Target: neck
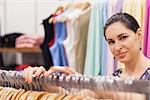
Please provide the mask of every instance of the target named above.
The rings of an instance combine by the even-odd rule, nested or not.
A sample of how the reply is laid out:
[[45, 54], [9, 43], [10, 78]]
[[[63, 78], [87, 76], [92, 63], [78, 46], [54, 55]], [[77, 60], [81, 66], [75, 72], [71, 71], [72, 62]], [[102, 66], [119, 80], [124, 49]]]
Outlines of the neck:
[[148, 67], [148, 63], [149, 61], [143, 54], [141, 50], [139, 53], [140, 54], [136, 56], [138, 57], [134, 57], [136, 58], [131, 61], [126, 63], [125, 64], [125, 70], [126, 74], [130, 75], [134, 77], [139, 77], [143, 72], [144, 74], [145, 69]]

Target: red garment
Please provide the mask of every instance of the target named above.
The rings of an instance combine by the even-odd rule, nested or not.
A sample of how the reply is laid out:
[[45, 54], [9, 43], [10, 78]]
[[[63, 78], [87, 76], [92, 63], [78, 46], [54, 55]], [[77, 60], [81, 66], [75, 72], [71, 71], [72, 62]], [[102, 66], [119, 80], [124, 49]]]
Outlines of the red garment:
[[28, 67], [30, 66], [28, 64], [24, 64], [22, 65], [15, 66], [17, 67], [14, 69], [19, 70], [23, 70]]

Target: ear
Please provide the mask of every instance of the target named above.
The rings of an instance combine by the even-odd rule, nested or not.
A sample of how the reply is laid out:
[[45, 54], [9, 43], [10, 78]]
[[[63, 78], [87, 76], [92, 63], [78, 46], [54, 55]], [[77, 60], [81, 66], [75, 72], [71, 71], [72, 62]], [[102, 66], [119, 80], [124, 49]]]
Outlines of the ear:
[[139, 41], [141, 42], [143, 37], [143, 33], [141, 29], [142, 28], [138, 28], [136, 34]]

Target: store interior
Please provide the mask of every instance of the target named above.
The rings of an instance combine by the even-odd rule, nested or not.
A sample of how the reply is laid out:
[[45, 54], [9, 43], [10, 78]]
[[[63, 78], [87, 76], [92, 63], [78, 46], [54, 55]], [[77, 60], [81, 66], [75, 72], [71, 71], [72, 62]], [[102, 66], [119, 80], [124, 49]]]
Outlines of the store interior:
[[[145, 56], [149, 59], [150, 57], [150, 10], [149, 12], [150, 4], [149, 0], [74, 0], [0, 0], [0, 70], [0, 100], [4, 99], [5, 100], [150, 100], [150, 67], [147, 71], [149, 76], [148, 80], [137, 80], [130, 78], [123, 80], [121, 80], [111, 75], [116, 69], [125, 68], [125, 65], [116, 59], [113, 55], [109, 47], [108, 41], [104, 38], [104, 26], [109, 17], [117, 13], [127, 13], [133, 16], [138, 22], [142, 32], [143, 37], [141, 43], [140, 48]], [[25, 80], [22, 72], [29, 67], [40, 67], [40, 65], [44, 67], [46, 71], [55, 66], [64, 67], [69, 67], [78, 73], [83, 75], [65, 75], [60, 72], [56, 73], [48, 77], [41, 76], [36, 78], [34, 75], [32, 78], [34, 82], [29, 83]]]

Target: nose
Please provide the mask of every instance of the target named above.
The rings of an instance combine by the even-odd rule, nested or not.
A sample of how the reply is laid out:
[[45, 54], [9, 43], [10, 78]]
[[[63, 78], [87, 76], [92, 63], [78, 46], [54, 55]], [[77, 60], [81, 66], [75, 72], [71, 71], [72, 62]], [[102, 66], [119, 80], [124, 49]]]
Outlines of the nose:
[[121, 48], [122, 50], [122, 45], [118, 42], [116, 42], [115, 45], [115, 50], [116, 52], [120, 52]]

